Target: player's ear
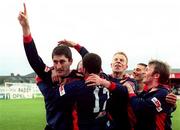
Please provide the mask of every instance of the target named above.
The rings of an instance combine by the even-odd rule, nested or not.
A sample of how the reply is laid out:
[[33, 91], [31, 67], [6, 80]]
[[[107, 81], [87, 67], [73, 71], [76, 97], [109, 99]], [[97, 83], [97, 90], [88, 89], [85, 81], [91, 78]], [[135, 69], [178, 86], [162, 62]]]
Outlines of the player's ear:
[[128, 66], [126, 63], [126, 68], [127, 70]]

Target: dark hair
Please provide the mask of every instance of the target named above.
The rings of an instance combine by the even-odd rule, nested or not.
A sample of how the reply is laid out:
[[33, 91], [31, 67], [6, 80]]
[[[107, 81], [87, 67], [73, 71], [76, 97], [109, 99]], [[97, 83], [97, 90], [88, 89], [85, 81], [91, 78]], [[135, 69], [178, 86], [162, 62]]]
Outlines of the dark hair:
[[143, 63], [138, 63], [138, 65], [144, 66], [146, 69], [147, 65], [148, 64]]
[[71, 59], [72, 59], [72, 53], [69, 47], [65, 45], [58, 45], [58, 46], [54, 48], [52, 54], [52, 59], [53, 57], [53, 56], [58, 55], [64, 55], [66, 58]]
[[156, 73], [160, 74], [159, 81], [159, 83], [163, 84], [167, 84], [169, 79], [170, 72], [170, 68], [169, 65], [168, 65], [165, 63], [161, 61], [156, 60], [152, 60], [147, 64], [150, 65], [154, 65], [154, 70], [153, 74], [157, 74]]
[[101, 57], [98, 55], [94, 53], [90, 53], [86, 54], [83, 58], [83, 62], [82, 60], [83, 66], [85, 69], [89, 74], [93, 73], [98, 74], [100, 73], [102, 61], [101, 62]]

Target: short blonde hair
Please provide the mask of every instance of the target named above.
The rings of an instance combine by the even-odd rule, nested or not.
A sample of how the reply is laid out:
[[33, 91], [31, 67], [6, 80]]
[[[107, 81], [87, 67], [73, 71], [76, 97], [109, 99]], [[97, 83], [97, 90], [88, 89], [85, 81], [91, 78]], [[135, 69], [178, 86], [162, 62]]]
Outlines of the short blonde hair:
[[121, 51], [117, 52], [112, 56], [114, 57], [116, 55], [121, 55], [125, 56], [125, 57], [127, 61], [128, 64], [128, 59], [127, 55], [123, 52], [119, 52]]

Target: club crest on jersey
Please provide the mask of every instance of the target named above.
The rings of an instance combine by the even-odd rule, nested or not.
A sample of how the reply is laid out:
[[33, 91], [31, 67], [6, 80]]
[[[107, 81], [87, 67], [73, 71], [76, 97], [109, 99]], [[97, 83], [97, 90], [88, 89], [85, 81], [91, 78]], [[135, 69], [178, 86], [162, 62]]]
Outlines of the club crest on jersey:
[[156, 110], [159, 112], [163, 110], [162, 109], [160, 101], [155, 97], [154, 96], [151, 100], [155, 105], [156, 106]]
[[60, 96], [66, 95], [65, 94], [65, 92], [64, 85], [60, 85], [59, 90]]

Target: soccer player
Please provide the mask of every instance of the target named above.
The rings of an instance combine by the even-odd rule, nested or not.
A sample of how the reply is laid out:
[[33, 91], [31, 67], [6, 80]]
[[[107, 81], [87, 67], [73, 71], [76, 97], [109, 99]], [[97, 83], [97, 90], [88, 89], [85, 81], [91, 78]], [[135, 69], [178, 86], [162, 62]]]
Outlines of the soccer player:
[[140, 96], [136, 96], [136, 95], [133, 90], [131, 85], [126, 82], [124, 85], [128, 88], [129, 98], [130, 96], [130, 102], [135, 113], [137, 118], [137, 123], [135, 127], [135, 130], [152, 130], [156, 129], [163, 130], [167, 129], [170, 130], [171, 128], [171, 123], [170, 116], [172, 111], [171, 110], [171, 105], [169, 104], [165, 101], [166, 97], [169, 92], [169, 86], [167, 85], [169, 77], [170, 72], [169, 67], [166, 63], [156, 60], [153, 60], [149, 62], [144, 76], [143, 81], [148, 87], [148, 91], [147, 92]]
[[[105, 130], [107, 119], [106, 113], [105, 111], [107, 99], [109, 98], [109, 91], [105, 88], [99, 85], [94, 86], [90, 87], [87, 87], [85, 80], [86, 79], [93, 73], [94, 74], [99, 75], [101, 70], [101, 58], [97, 54], [91, 53], [87, 53], [83, 58], [82, 62], [83, 66], [84, 80], [83, 80], [78, 83], [77, 84], [79, 90], [75, 93], [76, 97], [77, 97], [76, 102], [78, 118], [78, 125], [80, 130]], [[115, 84], [110, 84], [113, 85]]]
[[[135, 121], [135, 116], [131, 108], [130, 104], [128, 104], [128, 93], [127, 89], [124, 89], [123, 84], [126, 82], [131, 82], [131, 85], [132, 83], [134, 89], [135, 89], [137, 85], [135, 80], [131, 79], [125, 72], [128, 66], [128, 60], [127, 55], [123, 52], [118, 52], [113, 55], [111, 66], [112, 70], [112, 74], [108, 75], [103, 75], [105, 79], [106, 79], [112, 82], [119, 84], [119, 87], [117, 87], [111, 88], [113, 87], [108, 88], [110, 91], [110, 97], [108, 101], [106, 111], [107, 111], [109, 116], [110, 122], [108, 126], [110, 130], [124, 129], [125, 130], [131, 130], [131, 128], [133, 128]], [[89, 80], [89, 82], [93, 82], [99, 84], [103, 83], [102, 82], [101, 80], [98, 80], [98, 77], [93, 76], [87, 80]]]
[[[58, 46], [54, 48], [52, 53], [53, 67], [51, 68], [47, 67], [39, 56], [35, 46], [34, 40], [33, 40], [31, 35], [30, 28], [28, 20], [26, 7], [24, 3], [24, 11], [19, 13], [18, 19], [20, 24], [22, 27], [24, 43], [24, 46], [27, 58], [29, 62], [29, 63], [40, 79], [42, 79], [48, 86], [53, 87], [53, 91], [57, 91], [57, 89], [59, 89], [60, 84], [64, 84], [65, 81], [67, 82], [66, 83], [71, 81], [71, 80], [63, 80], [64, 77], [69, 77], [73, 75], [72, 72], [75, 72], [70, 70], [70, 67], [72, 63], [72, 54], [70, 49], [66, 46]], [[46, 130], [72, 130], [73, 126], [72, 121], [72, 104], [68, 104], [62, 105], [64, 102], [61, 104], [56, 105], [57, 100], [56, 96], [51, 93], [46, 93], [46, 92], [43, 87], [39, 86], [40, 91], [41, 91], [44, 96], [45, 100], [46, 112], [46, 117], [47, 125], [45, 129]], [[51, 79], [52, 68], [53, 69], [54, 69], [62, 79], [60, 83], [58, 84], [54, 84]], [[77, 45], [76, 48], [83, 56], [83, 47]], [[61, 93], [63, 93], [63, 90], [60, 90]], [[56, 106], [61, 106], [57, 109], [58, 107]]]
[[134, 69], [132, 73], [133, 78], [137, 81], [138, 85], [137, 91], [136, 94], [138, 95], [142, 93], [144, 93], [142, 92], [147, 90], [147, 86], [143, 83], [143, 79], [145, 74], [145, 72], [147, 65], [143, 63], [138, 63], [136, 67]]

